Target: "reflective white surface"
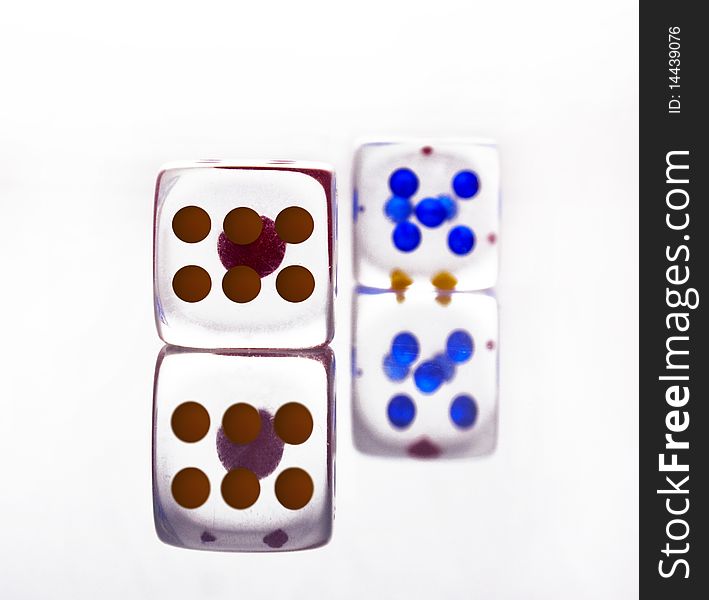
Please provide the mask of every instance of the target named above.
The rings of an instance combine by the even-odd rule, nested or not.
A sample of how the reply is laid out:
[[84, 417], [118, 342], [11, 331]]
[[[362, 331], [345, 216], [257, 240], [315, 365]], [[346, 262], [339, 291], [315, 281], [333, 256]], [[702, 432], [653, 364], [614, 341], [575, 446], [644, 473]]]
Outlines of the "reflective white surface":
[[[70, 600], [290, 598], [362, 599], [477, 598], [488, 600], [626, 600], [637, 596], [637, 301], [637, 2], [602, 0], [589, 6], [560, 0], [480, 2], [441, 0], [431, 5], [408, 2], [328, 2], [218, 3], [126, 2], [119, 6], [71, 1], [10, 4], [0, 21], [4, 92], [0, 114], [0, 211], [3, 276], [0, 399], [0, 453], [4, 476], [0, 498], [0, 596], [7, 599], [64, 598]], [[270, 555], [237, 555], [186, 551], [161, 544], [152, 527], [150, 464], [151, 394], [155, 358], [161, 346], [152, 317], [151, 226], [155, 172], [168, 159], [270, 156], [331, 161], [340, 175], [340, 291], [337, 309], [338, 433], [336, 517], [332, 543], [316, 551]], [[497, 451], [487, 459], [426, 463], [361, 456], [351, 445], [349, 409], [349, 166], [358, 136], [465, 135], [496, 138], [500, 149], [504, 192], [499, 285], [501, 333], [500, 427]]]

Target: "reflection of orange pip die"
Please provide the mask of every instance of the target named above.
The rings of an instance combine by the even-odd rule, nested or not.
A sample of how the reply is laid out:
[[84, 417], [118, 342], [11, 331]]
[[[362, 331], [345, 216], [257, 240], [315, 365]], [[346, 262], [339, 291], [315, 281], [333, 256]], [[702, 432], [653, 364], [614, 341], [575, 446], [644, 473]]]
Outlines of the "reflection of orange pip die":
[[311, 348], [328, 344], [333, 334], [334, 250], [334, 176], [331, 168], [319, 164], [276, 161], [256, 163], [203, 161], [168, 165], [159, 174], [156, 187], [154, 233], [154, 292], [156, 323], [162, 340], [175, 345], [203, 348]]
[[153, 424], [153, 501], [156, 531], [161, 540], [172, 545], [202, 550], [251, 551], [295, 550], [321, 546], [330, 539], [333, 514], [333, 355], [329, 349], [292, 353], [267, 351], [256, 353], [189, 351], [166, 347], [159, 356], [155, 382]]

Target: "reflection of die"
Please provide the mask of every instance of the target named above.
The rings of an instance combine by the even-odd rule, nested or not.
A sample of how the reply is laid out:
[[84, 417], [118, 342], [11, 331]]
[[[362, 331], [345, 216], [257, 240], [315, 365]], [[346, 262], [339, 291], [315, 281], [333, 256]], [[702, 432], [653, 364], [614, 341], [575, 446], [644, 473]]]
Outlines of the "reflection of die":
[[497, 278], [499, 211], [499, 168], [496, 148], [492, 144], [441, 140], [366, 144], [358, 149], [354, 173], [355, 262], [358, 282], [366, 286], [401, 290], [412, 283], [423, 282], [443, 290], [478, 290], [493, 287]]
[[254, 164], [205, 161], [192, 163], [168, 165], [159, 175], [156, 190], [154, 238], [154, 284], [156, 320], [160, 336], [168, 343], [199, 348], [307, 348], [320, 346], [330, 341], [333, 331], [332, 319], [334, 280], [334, 177], [330, 168], [317, 164], [276, 161]]
[[330, 349], [298, 354], [280, 353], [247, 354], [181, 350], [168, 347], [160, 354], [155, 384], [153, 435], [153, 491], [155, 522], [159, 537], [167, 543], [192, 549], [257, 551], [292, 550], [319, 546], [329, 541], [333, 510], [333, 357]]
[[354, 436], [357, 447], [365, 453], [385, 455], [406, 455], [423, 458], [481, 455], [491, 452], [495, 448], [497, 417], [497, 305], [494, 297], [479, 293], [455, 293], [447, 305], [434, 302], [435, 294], [425, 293], [409, 297], [401, 304], [392, 292], [374, 292], [355, 293], [354, 370], [354, 395], [353, 408]]

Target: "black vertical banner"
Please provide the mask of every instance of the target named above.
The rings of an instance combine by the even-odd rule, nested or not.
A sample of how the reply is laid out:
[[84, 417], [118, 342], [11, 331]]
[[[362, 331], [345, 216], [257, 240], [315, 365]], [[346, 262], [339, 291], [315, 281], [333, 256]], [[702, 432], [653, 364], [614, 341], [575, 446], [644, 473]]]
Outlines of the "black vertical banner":
[[709, 289], [706, 284], [709, 267], [709, 223], [707, 217], [709, 162], [704, 114], [709, 108], [705, 64], [709, 34], [700, 13], [705, 7], [701, 2], [642, 2], [640, 17], [640, 598], [709, 599], [709, 539], [707, 535], [709, 448], [709, 423], [707, 419], [709, 364], [706, 306], [709, 302]]

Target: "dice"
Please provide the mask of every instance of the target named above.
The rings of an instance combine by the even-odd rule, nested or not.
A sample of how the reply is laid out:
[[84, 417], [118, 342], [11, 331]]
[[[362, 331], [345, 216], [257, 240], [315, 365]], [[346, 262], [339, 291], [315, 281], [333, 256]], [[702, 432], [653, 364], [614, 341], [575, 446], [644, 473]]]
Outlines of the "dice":
[[329, 343], [333, 334], [334, 255], [334, 174], [330, 168], [321, 164], [286, 161], [241, 162], [201, 161], [168, 165], [159, 175], [156, 187], [154, 233], [154, 303], [158, 333], [166, 343], [195, 348], [313, 348]]
[[158, 357], [153, 398], [153, 505], [156, 530], [161, 541], [183, 548], [230, 551], [287, 551], [317, 547], [329, 541], [333, 522], [334, 360], [328, 344], [333, 334], [333, 305], [335, 282], [335, 214], [334, 173], [325, 165], [287, 161], [239, 162], [227, 161], [202, 161], [169, 165], [157, 177], [154, 220], [154, 303], [158, 334], [168, 344]]
[[411, 140], [391, 143], [372, 143], [361, 146], [357, 153], [354, 172], [354, 247], [356, 275], [360, 285], [402, 291], [413, 285], [437, 289], [443, 292], [481, 290], [494, 286], [497, 278], [499, 222], [499, 169], [497, 151], [493, 144], [464, 141]]
[[492, 452], [496, 445], [497, 413], [498, 331], [497, 304], [494, 297], [481, 293], [453, 293], [447, 302], [439, 302], [435, 292], [407, 295], [402, 303], [395, 292], [364, 289], [354, 296], [355, 326], [353, 337], [353, 420], [355, 445], [364, 453], [388, 456], [408, 456], [416, 458], [456, 457], [482, 455]]
[[161, 541], [180, 547], [205, 550], [284, 551], [316, 547], [325, 544], [330, 537], [333, 517], [333, 477], [334, 419], [333, 354], [328, 348], [301, 353], [269, 352], [262, 353], [191, 351], [167, 346], [158, 358], [154, 398], [153, 431], [153, 501], [156, 529]]

